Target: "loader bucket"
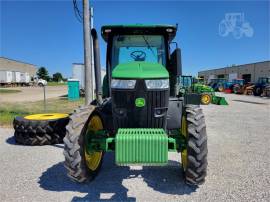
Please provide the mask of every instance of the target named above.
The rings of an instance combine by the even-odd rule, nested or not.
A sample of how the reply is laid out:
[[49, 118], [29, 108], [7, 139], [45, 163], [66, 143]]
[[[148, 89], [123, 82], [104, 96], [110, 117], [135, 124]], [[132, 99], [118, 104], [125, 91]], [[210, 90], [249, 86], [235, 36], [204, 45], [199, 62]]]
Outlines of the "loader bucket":
[[212, 103], [211, 101], [212, 104], [221, 105], [228, 105], [228, 103], [224, 97], [218, 96], [213, 96], [212, 99]]

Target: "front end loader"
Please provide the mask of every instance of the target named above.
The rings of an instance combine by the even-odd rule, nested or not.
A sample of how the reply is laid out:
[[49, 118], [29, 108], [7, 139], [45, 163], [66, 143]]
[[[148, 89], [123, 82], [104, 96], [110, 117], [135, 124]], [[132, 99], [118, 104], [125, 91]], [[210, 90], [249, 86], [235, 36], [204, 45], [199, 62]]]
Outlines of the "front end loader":
[[197, 102], [197, 97], [192, 93], [187, 93], [182, 97], [177, 90], [177, 79], [182, 73], [180, 48], [170, 51], [170, 44], [176, 35], [177, 27], [169, 25], [108, 25], [101, 28], [102, 37], [107, 43], [106, 74], [103, 83], [103, 93], [101, 88], [100, 73], [100, 61], [98, 39], [96, 29], [91, 30], [94, 49], [94, 56], [96, 91], [96, 100], [89, 106], [79, 108], [71, 115], [64, 140], [65, 146], [64, 150], [65, 162], [69, 177], [78, 182], [93, 180], [100, 170], [105, 152], [115, 152], [115, 163], [120, 166], [135, 165], [163, 166], [168, 164], [168, 152], [177, 152], [181, 157], [182, 169], [186, 183], [192, 185], [199, 185], [205, 181], [207, 166], [207, 138], [205, 120], [202, 110]]
[[180, 82], [179, 83], [179, 90], [184, 96], [184, 93], [188, 92], [190, 93], [191, 92], [198, 95], [200, 100], [199, 99], [199, 103], [203, 105], [207, 105], [211, 103], [213, 104], [220, 105], [228, 105], [228, 103], [225, 98], [226, 97], [218, 96], [216, 95], [214, 90], [212, 87], [205, 85], [201, 82], [198, 82], [198, 79], [195, 79], [191, 77], [193, 76], [181, 75], [179, 78]]

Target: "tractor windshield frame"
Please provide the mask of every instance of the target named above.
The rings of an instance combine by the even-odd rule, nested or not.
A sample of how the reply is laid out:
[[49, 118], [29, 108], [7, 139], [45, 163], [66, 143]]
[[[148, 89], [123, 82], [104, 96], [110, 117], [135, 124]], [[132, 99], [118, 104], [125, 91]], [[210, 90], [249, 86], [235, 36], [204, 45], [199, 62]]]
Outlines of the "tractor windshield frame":
[[169, 60], [170, 56], [169, 57], [170, 52], [169, 48], [169, 40], [168, 35], [167, 35], [164, 33], [155, 33], [157, 34], [151, 33], [137, 33], [139, 34], [133, 33], [123, 33], [119, 32], [121, 33], [110, 34], [107, 41], [107, 47], [106, 64], [106, 74], [108, 75], [108, 79], [109, 85], [110, 87], [110, 83], [113, 67], [112, 58], [113, 40], [114, 36], [123, 35], [127, 34], [130, 35], [145, 35], [143, 36], [152, 35], [163, 36], [164, 40], [164, 44], [165, 56], [165, 66], [163, 66], [167, 69], [169, 64], [170, 64]]
[[119, 64], [127, 63], [137, 61], [155, 63], [161, 64], [166, 68], [167, 60], [167, 51], [164, 36], [160, 34], [156, 35], [152, 34], [151, 35], [137, 34], [123, 34], [119, 35], [115, 35], [112, 37], [111, 58], [111, 63], [112, 69]]

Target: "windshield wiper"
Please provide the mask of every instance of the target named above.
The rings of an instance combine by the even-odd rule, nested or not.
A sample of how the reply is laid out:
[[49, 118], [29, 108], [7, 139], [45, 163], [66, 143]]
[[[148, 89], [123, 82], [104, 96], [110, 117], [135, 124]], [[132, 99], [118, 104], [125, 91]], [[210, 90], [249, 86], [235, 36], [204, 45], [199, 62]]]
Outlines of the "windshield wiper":
[[156, 57], [154, 52], [149, 43], [146, 39], [144, 35], [142, 35], [143, 38], [148, 48], [149, 49], [150, 49], [154, 57]]

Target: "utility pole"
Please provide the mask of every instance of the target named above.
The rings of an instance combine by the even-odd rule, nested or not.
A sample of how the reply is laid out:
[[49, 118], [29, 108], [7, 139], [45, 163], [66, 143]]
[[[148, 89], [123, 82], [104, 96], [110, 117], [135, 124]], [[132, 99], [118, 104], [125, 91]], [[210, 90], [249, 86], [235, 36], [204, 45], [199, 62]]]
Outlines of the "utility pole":
[[83, 26], [84, 52], [84, 56], [85, 76], [85, 105], [89, 105], [93, 98], [92, 89], [92, 72], [91, 63], [92, 59], [91, 50], [92, 45], [91, 47], [92, 41], [91, 43], [90, 24], [91, 17], [90, 19], [89, 1], [87, 0], [83, 0]]

